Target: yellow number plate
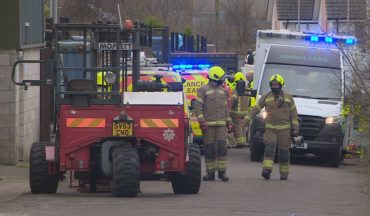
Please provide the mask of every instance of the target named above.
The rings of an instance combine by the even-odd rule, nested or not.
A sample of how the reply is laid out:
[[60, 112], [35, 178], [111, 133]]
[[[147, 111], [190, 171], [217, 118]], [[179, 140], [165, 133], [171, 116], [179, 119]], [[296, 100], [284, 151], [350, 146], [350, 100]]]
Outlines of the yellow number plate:
[[133, 136], [133, 122], [126, 122], [120, 121], [117, 121], [113, 122], [113, 136], [128, 137]]

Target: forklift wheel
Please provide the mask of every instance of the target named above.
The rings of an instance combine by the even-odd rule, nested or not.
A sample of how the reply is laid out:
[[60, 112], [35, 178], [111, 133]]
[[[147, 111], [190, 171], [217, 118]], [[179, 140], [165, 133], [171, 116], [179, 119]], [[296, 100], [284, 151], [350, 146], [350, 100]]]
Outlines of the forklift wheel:
[[30, 152], [30, 168], [29, 175], [31, 192], [35, 194], [51, 194], [56, 193], [58, 186], [58, 173], [51, 175], [48, 174], [48, 163], [46, 160], [45, 151], [45, 147], [50, 144], [46, 143], [33, 143]]
[[186, 166], [185, 174], [177, 173], [175, 173], [172, 177], [171, 181], [173, 190], [175, 194], [195, 194], [199, 192], [199, 190], [201, 182], [201, 158], [198, 144], [189, 144], [188, 147], [189, 160]]
[[136, 197], [140, 189], [140, 165], [139, 158], [137, 150], [131, 146], [125, 145], [127, 146], [122, 146], [115, 148], [112, 153], [113, 172], [111, 192], [113, 196], [118, 197]]

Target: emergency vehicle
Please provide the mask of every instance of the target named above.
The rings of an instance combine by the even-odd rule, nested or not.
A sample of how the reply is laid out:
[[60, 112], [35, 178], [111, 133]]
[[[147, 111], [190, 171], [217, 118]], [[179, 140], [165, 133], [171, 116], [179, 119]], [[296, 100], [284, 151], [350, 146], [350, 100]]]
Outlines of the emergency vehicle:
[[[50, 41], [53, 59], [37, 60], [19, 60], [14, 64], [11, 77], [14, 84], [22, 86], [27, 90], [30, 86], [49, 86], [54, 90], [52, 95], [54, 103], [50, 108], [53, 113], [53, 138], [51, 142], [36, 142], [32, 144], [30, 155], [30, 188], [32, 193], [57, 193], [58, 183], [68, 173], [71, 187], [76, 186], [82, 191], [94, 192], [110, 189], [112, 196], [123, 197], [136, 197], [141, 190], [140, 185], [141, 180], [153, 180], [166, 179], [171, 182], [174, 194], [198, 194], [201, 182], [201, 160], [198, 146], [191, 142], [189, 118], [185, 115], [184, 108], [186, 104], [180, 77], [167, 71], [149, 71], [141, 70], [140, 59], [140, 51], [148, 48], [143, 39], [148, 39], [147, 29], [141, 26], [135, 26], [129, 19], [122, 24], [81, 24], [77, 23], [55, 24], [52, 30], [55, 34]], [[64, 55], [59, 35], [68, 32], [83, 35], [83, 45], [80, 51], [83, 61], [83, 65], [71, 67], [64, 61], [60, 61]], [[44, 64], [51, 69], [48, 73], [46, 79], [36, 80], [23, 80], [23, 74], [16, 73], [18, 64]], [[97, 87], [98, 74], [101, 74], [101, 88]], [[72, 77], [67, 72], [79, 74]], [[132, 59], [128, 57], [132, 51]], [[86, 59], [91, 59], [90, 65]]]
[[[329, 163], [332, 167], [338, 167], [343, 157], [344, 150], [346, 146], [345, 140], [346, 132], [342, 129], [345, 122], [345, 120], [342, 116], [344, 93], [344, 64], [341, 51], [338, 46], [350, 46], [356, 44], [356, 38], [349, 36], [342, 36], [326, 34], [317, 34], [309, 32], [293, 32], [285, 30], [259, 30], [257, 33], [256, 54], [254, 67], [255, 73], [254, 81], [257, 88], [257, 99], [270, 90], [269, 83], [269, 79], [273, 74], [278, 73], [284, 77], [285, 81], [285, 85], [283, 89], [293, 95], [297, 108], [300, 125], [300, 132], [304, 139], [304, 144], [300, 146], [291, 145], [290, 152], [299, 154], [310, 153], [320, 156]], [[264, 118], [269, 114], [262, 110], [259, 115], [255, 117], [251, 123], [249, 132], [251, 157], [252, 162], [262, 160], [264, 147], [262, 140], [262, 136], [264, 131]]]

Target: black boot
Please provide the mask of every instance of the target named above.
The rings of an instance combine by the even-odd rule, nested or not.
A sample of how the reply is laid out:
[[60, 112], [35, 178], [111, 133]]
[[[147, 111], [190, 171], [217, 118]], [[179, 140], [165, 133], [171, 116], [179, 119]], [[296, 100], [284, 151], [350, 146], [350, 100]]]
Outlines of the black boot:
[[203, 176], [203, 181], [214, 181], [215, 179], [215, 173], [214, 172], [212, 173], [207, 173], [207, 175]]
[[266, 180], [270, 179], [271, 170], [269, 169], [263, 169], [262, 174], [262, 178], [263, 176]]
[[218, 174], [218, 178], [221, 179], [221, 180], [227, 182], [225, 181], [229, 181], [229, 177], [227, 175], [226, 177], [225, 171], [221, 171], [221, 173], [219, 170]]
[[288, 180], [288, 173], [281, 173], [280, 176], [280, 180]]

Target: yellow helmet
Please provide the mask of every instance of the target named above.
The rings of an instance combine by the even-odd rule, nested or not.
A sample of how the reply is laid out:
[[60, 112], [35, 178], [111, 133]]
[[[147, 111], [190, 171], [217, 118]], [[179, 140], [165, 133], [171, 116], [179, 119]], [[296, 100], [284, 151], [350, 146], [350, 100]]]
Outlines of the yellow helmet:
[[240, 81], [241, 80], [246, 81], [246, 78], [242, 72], [237, 72], [236, 74], [235, 72], [234, 78], [234, 82]]
[[270, 85], [272, 82], [276, 82], [278, 83], [282, 86], [283, 86], [285, 82], [284, 83], [284, 78], [279, 74], [274, 74], [270, 79]]
[[220, 81], [225, 76], [225, 72], [221, 67], [217, 66], [214, 66], [210, 68], [209, 73], [208, 75], [209, 79], [216, 81]]

